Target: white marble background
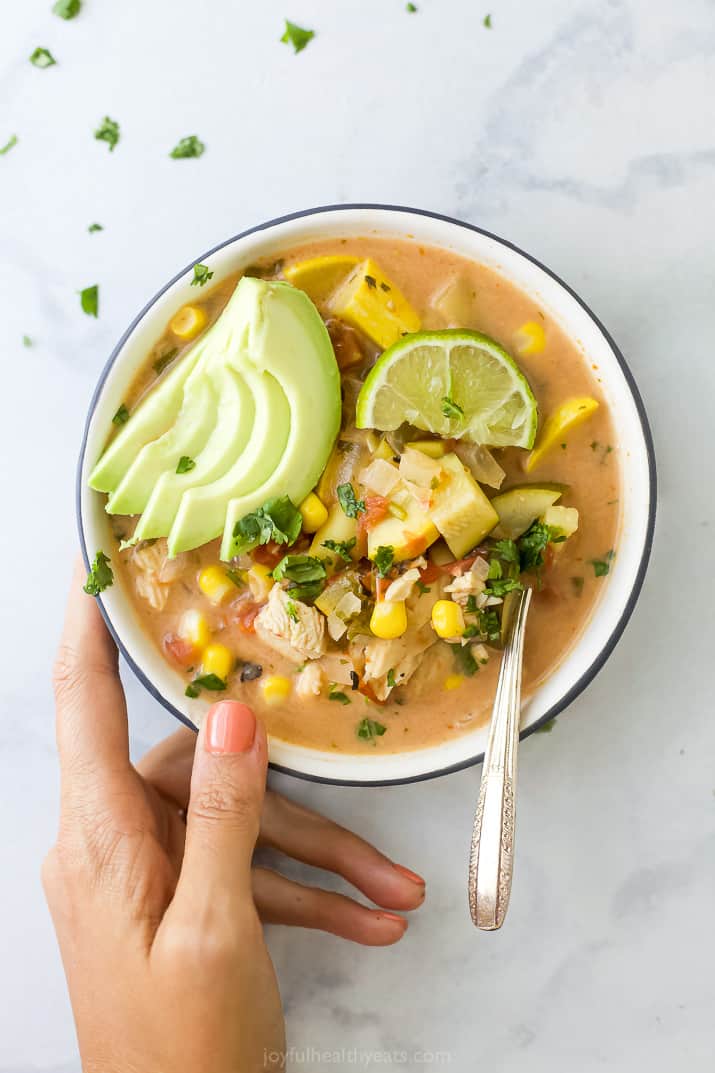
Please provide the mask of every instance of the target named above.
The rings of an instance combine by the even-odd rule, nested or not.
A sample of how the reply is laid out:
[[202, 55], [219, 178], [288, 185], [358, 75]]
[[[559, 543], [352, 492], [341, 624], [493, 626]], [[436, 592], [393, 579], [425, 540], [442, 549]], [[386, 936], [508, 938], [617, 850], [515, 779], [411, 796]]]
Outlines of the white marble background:
[[[660, 465], [659, 520], [651, 571], [633, 621], [605, 670], [549, 735], [530, 738], [522, 749], [516, 886], [507, 927], [495, 936], [472, 931], [465, 902], [465, 862], [477, 770], [424, 785], [382, 790], [332, 789], [276, 778], [284, 790], [349, 824], [428, 877], [428, 899], [397, 948], [365, 951], [324, 936], [276, 930], [270, 935], [295, 1048], [357, 1048], [339, 1064], [298, 1053], [292, 1069], [364, 1068], [377, 1052], [398, 1048], [413, 1055], [401, 1068], [565, 1073], [711, 1071], [714, 1047], [713, 898], [715, 827], [712, 645], [715, 160], [715, 4], [708, 0], [417, 0], [419, 13], [407, 15], [403, 0], [290, 0], [156, 0], [124, 4], [85, 0], [80, 18], [66, 23], [50, 14], [51, 0], [4, 0], [0, 34], [0, 144], [16, 133], [20, 143], [0, 160], [1, 486], [0, 855], [0, 1073], [67, 1073], [78, 1069], [71, 1013], [38, 878], [40, 861], [56, 830], [57, 788], [49, 673], [76, 541], [73, 499], [74, 466], [85, 409], [105, 357], [132, 316], [166, 279], [213, 244], [255, 222], [310, 205], [345, 200], [397, 202], [455, 214], [493, 230], [531, 251], [576, 287], [607, 324], [630, 361], [651, 416]], [[133, 744], [137, 754], [173, 728], [170, 719], [128, 678]], [[299, 57], [278, 42], [285, 14], [319, 34]], [[166, 154], [180, 136], [196, 132], [209, 147], [201, 161], [171, 161]], [[121, 121], [122, 142], [111, 155], [91, 134], [105, 113]], [[99, 282], [100, 320], [81, 314], [76, 291]], [[51, 48], [60, 64], [41, 72], [26, 61], [37, 44]], [[450, 1061], [419, 1057], [418, 1051], [449, 1051]], [[86, 226], [96, 219], [106, 230], [90, 237]]]

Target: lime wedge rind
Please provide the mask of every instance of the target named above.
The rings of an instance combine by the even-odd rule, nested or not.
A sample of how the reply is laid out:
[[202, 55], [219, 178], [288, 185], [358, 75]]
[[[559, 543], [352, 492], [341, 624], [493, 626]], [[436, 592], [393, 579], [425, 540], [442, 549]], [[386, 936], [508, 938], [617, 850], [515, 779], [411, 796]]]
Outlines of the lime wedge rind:
[[[494, 340], [480, 332], [457, 329], [415, 333], [404, 337], [383, 353], [366, 379], [357, 401], [356, 422], [358, 427], [391, 431], [406, 421], [425, 431], [444, 437], [465, 438], [488, 447], [514, 446], [529, 449], [533, 446], [538, 422], [537, 404], [526, 378], [510, 355]], [[445, 393], [464, 410], [464, 417], [446, 417], [441, 410]], [[438, 370], [442, 363], [441, 375], [430, 378], [424, 373]]]

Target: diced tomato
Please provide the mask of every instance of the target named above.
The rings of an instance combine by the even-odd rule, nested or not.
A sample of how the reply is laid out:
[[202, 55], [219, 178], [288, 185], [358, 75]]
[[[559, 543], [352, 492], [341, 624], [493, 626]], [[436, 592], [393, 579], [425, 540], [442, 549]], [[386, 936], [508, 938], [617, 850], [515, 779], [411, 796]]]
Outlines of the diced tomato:
[[358, 517], [358, 531], [369, 531], [373, 528], [386, 517], [389, 511], [389, 501], [386, 497], [378, 495], [365, 497], [365, 511], [360, 513]]
[[385, 705], [386, 701], [378, 699], [373, 690], [370, 684], [361, 680], [358, 688], [358, 692], [365, 696], [376, 705]]
[[243, 632], [250, 633], [255, 632], [254, 622], [263, 605], [254, 603], [251, 601], [244, 601], [239, 606], [237, 610], [236, 621], [239, 627]]
[[270, 541], [263, 545], [260, 545], [253, 550], [251, 554], [254, 561], [260, 564], [268, 566], [272, 568], [279, 563], [286, 553], [285, 545], [280, 545], [273, 541]]
[[442, 569], [437, 565], [433, 563], [430, 563], [420, 571], [420, 580], [423, 585], [428, 585], [436, 581], [442, 573]]
[[189, 642], [173, 633], [168, 633], [164, 635], [162, 643], [165, 650], [170, 659], [182, 667], [188, 666], [196, 662], [197, 653], [195, 647]]
[[460, 576], [470, 569], [477, 557], [476, 553], [462, 559], [446, 564], [440, 568], [442, 571], [450, 574], [454, 577]]

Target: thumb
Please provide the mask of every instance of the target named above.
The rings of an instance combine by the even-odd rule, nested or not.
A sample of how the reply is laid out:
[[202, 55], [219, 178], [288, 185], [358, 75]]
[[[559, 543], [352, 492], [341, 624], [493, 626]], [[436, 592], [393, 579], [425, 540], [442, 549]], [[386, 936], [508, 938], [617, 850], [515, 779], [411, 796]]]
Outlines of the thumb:
[[186, 845], [176, 899], [192, 902], [195, 911], [201, 902], [222, 905], [240, 903], [251, 898], [251, 861], [258, 834], [266, 781], [267, 751], [265, 730], [249, 707], [236, 701], [227, 700], [215, 704], [209, 711], [199, 735], [195, 754], [187, 819]]

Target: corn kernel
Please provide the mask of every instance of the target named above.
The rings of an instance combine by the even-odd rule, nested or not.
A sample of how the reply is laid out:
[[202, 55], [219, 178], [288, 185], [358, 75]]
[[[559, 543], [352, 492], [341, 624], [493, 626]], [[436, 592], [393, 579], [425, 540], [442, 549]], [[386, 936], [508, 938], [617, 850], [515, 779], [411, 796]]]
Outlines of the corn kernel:
[[545, 331], [543, 325], [536, 321], [529, 321], [521, 325], [516, 334], [516, 348], [519, 355], [526, 356], [541, 353], [545, 349], [546, 341]]
[[199, 610], [191, 609], [184, 612], [179, 622], [178, 633], [179, 637], [199, 649], [203, 649], [210, 642], [210, 631], [208, 623], [204, 615]]
[[290, 695], [292, 688], [292, 684], [289, 678], [278, 675], [269, 675], [261, 680], [260, 686], [264, 700], [269, 704], [277, 704], [282, 702]]
[[370, 628], [373, 634], [382, 639], [394, 639], [403, 635], [407, 628], [407, 619], [405, 601], [388, 601], [384, 600], [376, 603], [370, 622]]
[[464, 619], [461, 607], [452, 600], [437, 600], [432, 609], [432, 626], [439, 637], [445, 639], [457, 638], [463, 634], [465, 627]]
[[464, 680], [464, 676], [457, 674], [449, 674], [444, 682], [444, 688], [447, 690], [453, 690], [460, 687]]
[[255, 562], [247, 572], [247, 578], [252, 597], [257, 602], [261, 602], [266, 601], [272, 587], [271, 568], [266, 565]]
[[188, 340], [194, 338], [203, 329], [207, 322], [207, 315], [203, 307], [192, 305], [186, 305], [179, 310], [171, 320], [169, 326], [171, 331], [182, 340]]
[[202, 655], [202, 671], [204, 675], [214, 674], [225, 682], [232, 671], [235, 662], [233, 654], [225, 645], [218, 643], [213, 643], [206, 646]]
[[225, 569], [217, 565], [211, 565], [201, 570], [198, 576], [198, 584], [201, 591], [213, 604], [218, 605], [231, 593], [235, 591], [235, 586], [226, 574]]
[[299, 509], [303, 522], [303, 528], [306, 533], [315, 533], [327, 520], [328, 516], [328, 512], [326, 507], [315, 493], [311, 492], [300, 505]]

